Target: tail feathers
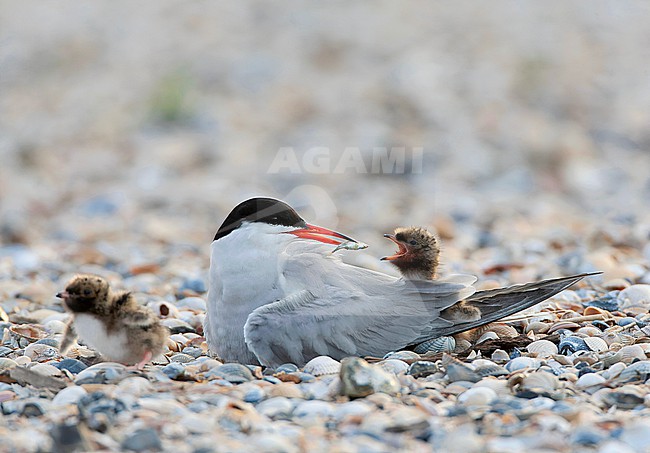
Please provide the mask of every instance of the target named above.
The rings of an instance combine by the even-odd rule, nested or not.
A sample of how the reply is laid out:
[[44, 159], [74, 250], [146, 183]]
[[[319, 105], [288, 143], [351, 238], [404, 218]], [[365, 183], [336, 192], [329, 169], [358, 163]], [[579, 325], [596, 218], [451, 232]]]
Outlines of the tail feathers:
[[445, 328], [438, 332], [441, 335], [451, 335], [475, 328], [498, 320], [533, 306], [549, 298], [588, 276], [600, 274], [600, 272], [590, 272], [576, 275], [545, 280], [536, 282], [477, 292], [466, 299], [466, 304], [479, 309], [481, 313], [481, 318], [474, 321], [456, 324]]

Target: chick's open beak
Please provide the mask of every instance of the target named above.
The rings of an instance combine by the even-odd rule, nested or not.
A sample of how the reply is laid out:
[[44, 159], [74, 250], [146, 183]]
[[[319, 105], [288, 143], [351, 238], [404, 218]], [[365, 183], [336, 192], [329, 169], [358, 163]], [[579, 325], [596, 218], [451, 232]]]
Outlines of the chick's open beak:
[[69, 297], [69, 293], [67, 291], [63, 291], [56, 294], [57, 299], [58, 298], [65, 299]]
[[395, 235], [391, 234], [384, 234], [384, 236], [394, 242], [398, 246], [398, 250], [395, 254], [388, 256], [382, 257], [381, 260], [385, 260], [389, 261], [397, 259], [403, 257], [408, 251], [407, 247], [402, 243], [396, 239]]

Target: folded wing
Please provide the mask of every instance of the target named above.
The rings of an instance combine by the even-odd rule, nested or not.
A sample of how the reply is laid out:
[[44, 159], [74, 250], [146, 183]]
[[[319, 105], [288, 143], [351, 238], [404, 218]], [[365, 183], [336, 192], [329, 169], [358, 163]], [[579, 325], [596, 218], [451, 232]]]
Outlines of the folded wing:
[[383, 355], [390, 351], [398, 350], [412, 343], [430, 330], [430, 325], [440, 323], [449, 328], [453, 323], [440, 318], [441, 311], [474, 293], [475, 289], [468, 285], [476, 279], [468, 276], [414, 283], [375, 272], [320, 258], [309, 262], [322, 268], [305, 271], [304, 266], [299, 267], [293, 262], [288, 263], [283, 273], [287, 286], [307, 289], [292, 291], [287, 297], [258, 308], [249, 315], [245, 328], [245, 338], [247, 345], [264, 365], [273, 366], [288, 362], [300, 365], [318, 355], [328, 355], [337, 359], [353, 355]]

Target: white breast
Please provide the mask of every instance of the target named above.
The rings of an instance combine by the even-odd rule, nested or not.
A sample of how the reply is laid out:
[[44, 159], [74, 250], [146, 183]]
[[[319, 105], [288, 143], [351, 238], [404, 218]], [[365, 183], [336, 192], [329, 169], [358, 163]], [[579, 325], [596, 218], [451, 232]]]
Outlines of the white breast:
[[92, 315], [86, 314], [76, 314], [74, 322], [74, 327], [81, 340], [99, 352], [104, 356], [109, 359], [117, 361], [123, 361], [127, 360], [128, 354], [128, 343], [125, 331], [118, 330], [109, 333], [106, 329], [105, 324]]

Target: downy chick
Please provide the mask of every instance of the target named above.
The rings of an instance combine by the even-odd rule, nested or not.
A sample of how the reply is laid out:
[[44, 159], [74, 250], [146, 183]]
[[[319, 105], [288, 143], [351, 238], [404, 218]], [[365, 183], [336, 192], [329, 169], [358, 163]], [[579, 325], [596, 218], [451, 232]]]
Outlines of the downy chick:
[[[380, 259], [389, 261], [399, 269], [403, 277], [408, 280], [434, 280], [437, 276], [437, 269], [439, 262], [440, 249], [437, 238], [426, 229], [419, 227], [399, 227], [391, 234], [383, 235], [398, 245], [398, 251], [394, 254]], [[441, 312], [442, 317], [449, 320], [468, 321], [481, 319], [481, 313], [478, 308], [461, 301]]]
[[56, 295], [64, 301], [67, 308], [73, 315], [64, 334], [60, 349], [63, 354], [69, 349], [78, 334], [83, 341], [95, 349], [108, 359], [129, 365], [136, 364], [138, 369], [142, 369], [151, 359], [162, 351], [165, 341], [169, 335], [168, 329], [161, 325], [154, 313], [148, 309], [140, 306], [129, 292], [112, 292], [107, 281], [97, 275], [78, 275], [70, 281], [63, 292]]

